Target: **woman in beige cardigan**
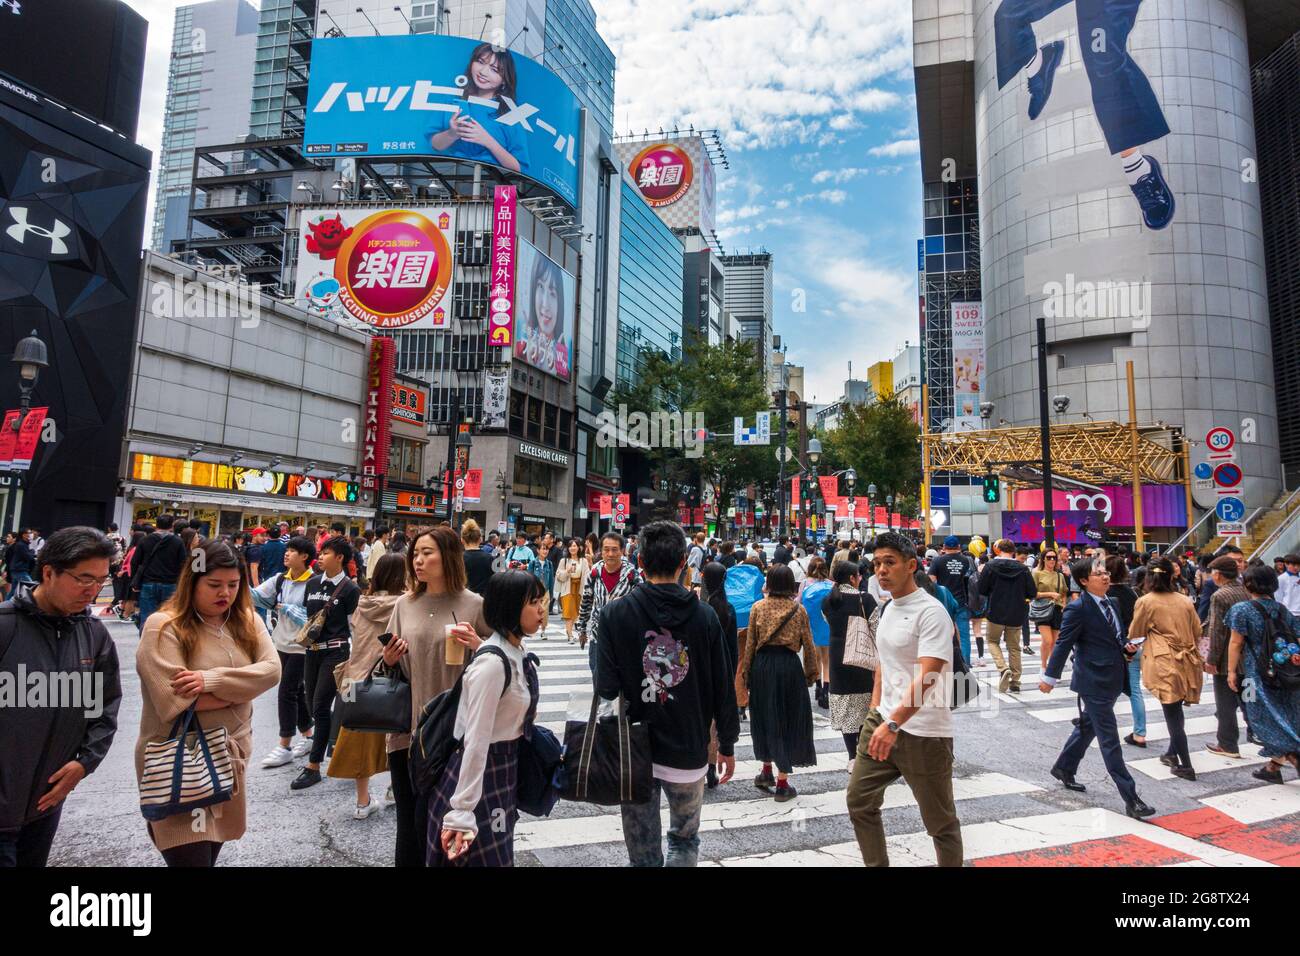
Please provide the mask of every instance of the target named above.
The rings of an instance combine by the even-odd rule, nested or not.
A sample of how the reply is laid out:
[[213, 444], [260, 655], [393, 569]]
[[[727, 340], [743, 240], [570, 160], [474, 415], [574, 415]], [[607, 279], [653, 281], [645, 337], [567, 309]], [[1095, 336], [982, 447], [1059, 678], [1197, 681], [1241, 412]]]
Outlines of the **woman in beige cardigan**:
[[1171, 561], [1164, 557], [1151, 560], [1147, 566], [1146, 591], [1136, 602], [1128, 633], [1130, 643], [1142, 645], [1141, 667], [1142, 683], [1160, 702], [1169, 732], [1169, 750], [1160, 758], [1179, 779], [1196, 780], [1191, 763], [1184, 723], [1184, 704], [1199, 704], [1203, 677], [1203, 660], [1197, 647], [1201, 626], [1193, 600], [1177, 591], [1176, 571]]
[[[202, 562], [186, 561], [175, 594], [146, 622], [136, 654], [142, 694], [141, 730], [135, 753], [138, 782], [143, 776], [146, 745], [167, 740], [175, 720], [193, 704], [205, 731], [224, 725], [234, 774], [233, 796], [227, 801], [148, 823], [150, 835], [168, 866], [214, 866], [223, 843], [243, 836], [246, 823], [245, 771], [252, 744], [252, 701], [280, 681], [280, 663], [265, 626], [253, 609], [245, 564], [230, 545], [216, 540], [200, 544]], [[196, 573], [195, 563], [206, 570]]]
[[565, 555], [557, 566], [555, 584], [555, 596], [559, 601], [568, 644], [575, 643], [573, 628], [578, 616], [582, 585], [591, 566], [583, 555], [583, 544], [581, 539], [574, 537], [567, 542]]

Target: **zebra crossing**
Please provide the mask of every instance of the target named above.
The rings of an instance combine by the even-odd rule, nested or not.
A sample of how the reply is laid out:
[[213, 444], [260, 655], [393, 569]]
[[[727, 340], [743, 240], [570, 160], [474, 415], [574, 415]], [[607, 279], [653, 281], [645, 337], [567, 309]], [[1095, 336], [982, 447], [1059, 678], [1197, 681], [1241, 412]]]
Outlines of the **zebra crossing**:
[[[1264, 761], [1255, 746], [1242, 744], [1243, 759], [1223, 758], [1203, 750], [1215, 731], [1213, 692], [1207, 686], [1200, 703], [1187, 709], [1187, 726], [1198, 783], [1178, 781], [1158, 759], [1168, 735], [1158, 703], [1148, 695], [1148, 749], [1125, 747], [1125, 757], [1145, 797], [1160, 813], [1150, 824], [1127, 818], [1096, 754], [1086, 760], [1079, 777], [1089, 783], [1088, 794], [1065, 793], [1047, 773], [1078, 712], [1074, 695], [1068, 692], [1069, 670], [1051, 696], [1037, 691], [1040, 666], [1035, 633], [1032, 652], [1023, 655], [1022, 694], [999, 694], [997, 670], [987, 660], [974, 668], [987, 693], [983, 708], [958, 711], [954, 792], [968, 865], [1297, 866], [1300, 858], [1300, 783], [1289, 776], [1282, 785], [1259, 784], [1249, 772]], [[841, 735], [832, 729], [824, 711], [813, 708], [818, 766], [795, 769], [799, 797], [781, 805], [751, 785], [759, 769], [746, 722], [737, 744], [734, 780], [706, 793], [700, 824], [700, 866], [861, 866], [845, 802], [849, 757]], [[618, 809], [560, 802], [548, 818], [522, 817], [515, 832], [519, 865], [566, 866], [621, 866], [627, 864]], [[529, 649], [541, 659], [538, 722], [562, 735], [566, 718], [585, 720], [590, 708], [591, 680], [586, 651], [557, 637], [552, 627], [549, 641], [530, 640]], [[882, 810], [893, 865], [931, 866], [936, 859], [910, 789], [901, 781], [888, 789]], [[1002, 766], [967, 758], [964, 743], [975, 738], [1004, 738]], [[1123, 735], [1132, 729], [1124, 698], [1116, 705]]]

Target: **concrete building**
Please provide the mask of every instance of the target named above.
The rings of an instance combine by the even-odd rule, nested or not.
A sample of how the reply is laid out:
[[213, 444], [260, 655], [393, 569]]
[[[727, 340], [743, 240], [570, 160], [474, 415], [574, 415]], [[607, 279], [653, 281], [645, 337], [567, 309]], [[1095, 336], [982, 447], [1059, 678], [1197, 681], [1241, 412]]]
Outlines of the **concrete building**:
[[258, 33], [258, 10], [247, 0], [209, 0], [180, 7], [176, 12], [171, 54], [150, 246], [156, 252], [169, 253], [173, 241], [183, 240], [187, 235], [195, 143], [234, 142], [249, 130], [249, 110]]
[[[995, 404], [994, 417], [1018, 426], [1037, 422], [1039, 389], [1033, 345], [1036, 316], [1047, 315], [1048, 390], [1070, 397], [1067, 420], [1126, 418], [1125, 362], [1135, 362], [1139, 419], [1166, 422], [1199, 442], [1211, 426], [1253, 424], [1254, 442], [1237, 445], [1246, 508], [1271, 504], [1280, 486], [1280, 468], [1259, 185], [1242, 174], [1241, 159], [1257, 156], [1249, 68], [1300, 29], [1300, 7], [1275, 0], [1189, 0], [1187, 4], [1143, 3], [1119, 23], [1082, 20], [1089, 10], [1067, 3], [1033, 23], [1016, 17], [1016, 8], [989, 0], [915, 0], [914, 57], [923, 180], [950, 189], [974, 178], [977, 184], [980, 266], [987, 368], [985, 399]], [[1145, 218], [1116, 153], [1136, 147], [1159, 162], [1176, 206], [1171, 220]], [[1038, 47], [1060, 40], [1062, 56], [1050, 99], [1031, 111], [1024, 68]], [[1112, 38], [1112, 47], [1096, 48], [1097, 32]]]
[[248, 285], [149, 252], [142, 267], [126, 434], [121, 446], [120, 475], [123, 492], [114, 518], [122, 528], [165, 511], [205, 521], [209, 533], [225, 533], [283, 520], [295, 525], [344, 521], [355, 530], [373, 522], [377, 501], [357, 485], [368, 337], [251, 290]]
[[893, 394], [893, 384], [894, 376], [892, 360], [883, 360], [868, 366], [867, 381], [874, 400], [881, 400], [887, 398]]
[[893, 394], [897, 395], [902, 403], [913, 411], [914, 420], [919, 424], [922, 395], [920, 358], [920, 347], [906, 344], [891, 361], [893, 376], [892, 388]]
[[773, 258], [769, 252], [722, 256], [724, 276], [724, 301], [726, 309], [733, 315], [740, 328], [740, 340], [754, 343], [755, 354], [763, 360], [765, 378], [769, 370], [773, 341], [773, 306], [772, 302]]

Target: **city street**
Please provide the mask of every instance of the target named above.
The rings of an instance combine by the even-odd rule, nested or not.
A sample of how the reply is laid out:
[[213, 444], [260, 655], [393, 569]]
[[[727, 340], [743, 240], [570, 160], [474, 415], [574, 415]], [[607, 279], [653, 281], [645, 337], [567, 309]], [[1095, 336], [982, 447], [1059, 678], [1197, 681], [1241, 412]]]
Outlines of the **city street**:
[[[1047, 773], [1078, 712], [1067, 679], [1049, 697], [1037, 692], [1037, 653], [1027, 656], [1020, 697], [996, 694], [997, 674], [986, 659], [980, 673], [986, 690], [982, 706], [957, 712], [955, 789], [967, 864], [981, 866], [1300, 866], [1300, 783], [1289, 768], [1281, 786], [1262, 784], [1249, 775], [1263, 761], [1248, 744], [1240, 761], [1205, 753], [1214, 724], [1212, 689], [1186, 715], [1196, 782], [1175, 779], [1159, 761], [1167, 735], [1157, 703], [1147, 695], [1149, 748], [1124, 748], [1142, 797], [1158, 810], [1152, 824], [1129, 819], [1094, 747], [1077, 775], [1089, 792], [1067, 793]], [[751, 786], [759, 766], [753, 759], [746, 723], [738, 745], [736, 779], [706, 795], [701, 827], [701, 864], [748, 865], [861, 866], [845, 806], [847, 754], [823, 711], [814, 711], [819, 765], [793, 774], [800, 796], [780, 805]], [[308, 791], [290, 793], [295, 765], [262, 771], [260, 757], [275, 744], [275, 694], [271, 690], [256, 703], [253, 756], [248, 775], [248, 832], [222, 851], [221, 865], [391, 865], [395, 830], [391, 807], [363, 821], [352, 820], [353, 784], [328, 778]], [[117, 738], [103, 765], [70, 798], [51, 854], [52, 865], [162, 865], [139, 814], [132, 754], [139, 726], [140, 698], [134, 662], [138, 638], [134, 626], [108, 620], [123, 666], [123, 698]], [[522, 818], [515, 834], [518, 866], [625, 866], [619, 815], [608, 808], [561, 802], [548, 819]], [[570, 696], [591, 690], [586, 653], [565, 643], [559, 618], [552, 618], [549, 641], [530, 642], [542, 661], [539, 721], [560, 734]], [[901, 782], [890, 788], [883, 813], [893, 865], [933, 866], [933, 851], [908, 787]], [[1116, 706], [1122, 736], [1131, 728], [1126, 700]], [[372, 794], [383, 796], [387, 774], [372, 780]]]

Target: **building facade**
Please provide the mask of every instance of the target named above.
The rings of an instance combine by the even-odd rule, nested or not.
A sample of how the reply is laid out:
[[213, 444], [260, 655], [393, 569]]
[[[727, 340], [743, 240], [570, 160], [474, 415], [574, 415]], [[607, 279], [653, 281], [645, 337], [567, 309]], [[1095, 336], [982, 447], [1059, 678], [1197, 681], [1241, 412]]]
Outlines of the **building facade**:
[[773, 342], [773, 305], [772, 300], [773, 256], [766, 252], [722, 256], [722, 263], [724, 274], [724, 300], [726, 308], [739, 326], [741, 342], [752, 342], [756, 357], [763, 362], [765, 379], [770, 365], [770, 358]]
[[258, 34], [258, 9], [246, 0], [209, 0], [180, 7], [176, 12], [171, 54], [150, 246], [156, 252], [170, 252], [172, 242], [187, 237], [194, 150], [196, 143], [233, 143], [249, 130], [249, 110]]
[[344, 523], [356, 531], [373, 522], [378, 501], [358, 484], [369, 337], [299, 310], [236, 281], [149, 252], [141, 272], [126, 433], [119, 449], [121, 492], [115, 517], [122, 528], [165, 511], [206, 522], [208, 533], [226, 533], [284, 520], [293, 525]]

